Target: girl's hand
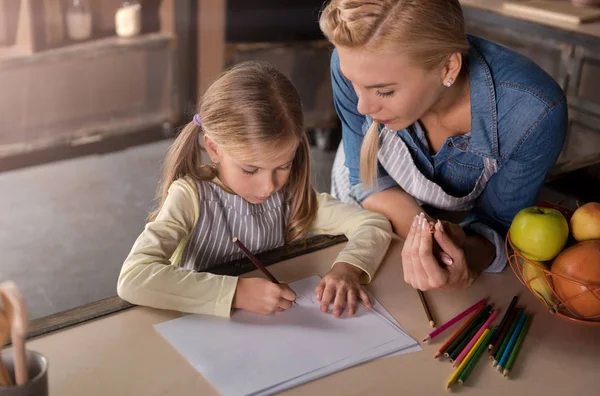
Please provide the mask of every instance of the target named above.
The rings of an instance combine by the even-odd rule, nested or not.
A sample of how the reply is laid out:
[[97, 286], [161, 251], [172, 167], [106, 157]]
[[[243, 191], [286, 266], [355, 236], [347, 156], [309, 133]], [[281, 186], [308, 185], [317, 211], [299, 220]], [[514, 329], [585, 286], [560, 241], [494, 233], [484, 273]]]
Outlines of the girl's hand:
[[317, 300], [321, 302], [321, 312], [328, 312], [329, 306], [333, 301], [333, 316], [340, 317], [344, 311], [344, 308], [347, 307], [348, 316], [352, 316], [356, 313], [357, 307], [357, 301], [360, 300], [367, 308], [371, 308], [372, 305], [368, 295], [361, 285], [359, 281], [363, 271], [359, 268], [348, 263], [343, 262], [339, 262], [334, 264], [333, 268], [322, 278], [315, 290]]
[[291, 307], [296, 298], [296, 294], [287, 284], [276, 284], [262, 278], [239, 278], [233, 300], [232, 307], [242, 309], [247, 311], [265, 315], [285, 310]]
[[[468, 268], [463, 249], [455, 243], [440, 221], [436, 223], [432, 235], [429, 223], [421, 213], [415, 217], [402, 250], [402, 256], [405, 281], [417, 289], [423, 290], [438, 289], [458, 289], [468, 287], [473, 281], [475, 277], [473, 272]], [[434, 254], [433, 243], [434, 239], [442, 250], [443, 264], [439, 263]]]

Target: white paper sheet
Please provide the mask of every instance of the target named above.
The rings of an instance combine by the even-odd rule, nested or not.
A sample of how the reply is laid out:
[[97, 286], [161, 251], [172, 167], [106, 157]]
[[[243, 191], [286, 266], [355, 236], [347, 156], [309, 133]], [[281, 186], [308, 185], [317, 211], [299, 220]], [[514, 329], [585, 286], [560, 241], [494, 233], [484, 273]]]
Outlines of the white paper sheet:
[[267, 316], [258, 315], [242, 311], [235, 312], [230, 319], [196, 315], [189, 315], [167, 322], [156, 325], [156, 329], [220, 392], [225, 395], [271, 394], [321, 377], [354, 365], [396, 353], [421, 350], [416, 341], [407, 335], [397, 322], [376, 302], [377, 311], [360, 307], [353, 318], [337, 318], [319, 311], [320, 305], [314, 295], [314, 290], [320, 279], [315, 276], [289, 284], [298, 296], [295, 306], [283, 312]]

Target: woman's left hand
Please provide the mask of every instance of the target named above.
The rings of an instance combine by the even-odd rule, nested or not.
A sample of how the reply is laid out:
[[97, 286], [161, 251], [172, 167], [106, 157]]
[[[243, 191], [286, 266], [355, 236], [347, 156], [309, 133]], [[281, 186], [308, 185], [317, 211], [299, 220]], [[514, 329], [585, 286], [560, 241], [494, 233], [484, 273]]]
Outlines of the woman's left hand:
[[[463, 249], [455, 243], [439, 221], [435, 224], [435, 232], [431, 234], [429, 222], [421, 213], [414, 219], [402, 250], [402, 257], [405, 281], [415, 288], [423, 291], [434, 289], [461, 289], [469, 286], [475, 278], [474, 274], [467, 265]], [[433, 248], [433, 238], [445, 254], [448, 262], [441, 263], [434, 257]]]
[[328, 312], [330, 303], [333, 303], [333, 316], [340, 317], [344, 311], [344, 308], [347, 307], [348, 316], [353, 316], [356, 312], [357, 308], [357, 304], [359, 300], [368, 308], [372, 307], [371, 302], [368, 295], [360, 283], [360, 278], [363, 272], [360, 268], [345, 262], [337, 262], [327, 274], [323, 277], [318, 285], [315, 289], [317, 300], [321, 302], [321, 312]]

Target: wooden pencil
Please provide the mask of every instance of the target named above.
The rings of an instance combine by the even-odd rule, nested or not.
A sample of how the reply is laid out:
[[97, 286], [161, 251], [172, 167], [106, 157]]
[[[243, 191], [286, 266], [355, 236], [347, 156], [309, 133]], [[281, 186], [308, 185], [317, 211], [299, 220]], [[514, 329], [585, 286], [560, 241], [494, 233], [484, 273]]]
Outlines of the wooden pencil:
[[450, 338], [448, 338], [445, 342], [439, 349], [434, 356], [434, 359], [436, 359], [446, 351], [451, 343], [459, 336], [478, 315], [485, 307], [484, 305], [480, 305], [472, 314], [463, 324], [460, 328], [455, 331]]
[[526, 320], [521, 332], [507, 362], [503, 372], [503, 376], [507, 376], [512, 368], [512, 367], [525, 337], [531, 321], [532, 317], [533, 316], [529, 315]]
[[483, 352], [483, 351], [487, 349], [487, 345], [492, 336], [496, 333], [498, 329], [494, 328], [495, 329], [491, 329], [483, 343], [479, 347], [475, 353], [471, 358], [462, 372], [457, 382], [462, 385], [465, 382], [476, 363], [479, 358]]
[[454, 361], [453, 365], [458, 366], [466, 356], [468, 353], [474, 346], [477, 341], [484, 332], [484, 331], [490, 327], [493, 321], [498, 315], [498, 311], [494, 310], [489, 317], [469, 342], [463, 349]]
[[446, 389], [449, 389], [450, 386], [455, 383], [470, 361], [477, 350], [483, 343], [483, 342], [489, 333], [490, 329], [485, 329], [485, 330], [477, 341], [474, 347], [469, 352], [466, 357], [463, 361], [458, 367], [448, 381], [446, 385]]
[[[517, 311], [512, 321], [511, 325], [502, 341], [498, 350], [493, 358], [493, 367], [496, 367], [498, 362], [504, 351], [509, 341], [510, 337], [511, 337], [524, 310], [521, 306]], [[496, 341], [500, 343], [500, 340]]]
[[513, 309], [509, 316], [508, 320], [505, 324], [504, 328], [499, 328], [498, 332], [500, 333], [498, 337], [496, 339], [495, 344], [491, 351], [490, 352], [490, 360], [493, 360], [497, 352], [498, 351], [505, 336], [508, 331], [517, 312], [517, 307], [513, 307]]
[[423, 339], [423, 342], [426, 342], [434, 338], [463, 318], [470, 314], [472, 312], [477, 311], [480, 307], [484, 307], [487, 300], [484, 298], [472, 306], [468, 308], [451, 319], [430, 333]]
[[454, 363], [458, 356], [464, 349], [468, 343], [480, 329], [483, 325], [488, 319], [491, 314], [491, 311], [487, 311], [485, 315], [475, 324], [472, 327], [469, 332], [450, 354], [450, 363]]
[[242, 251], [259, 270], [262, 271], [265, 276], [272, 282], [276, 284], [280, 283], [264, 266], [245, 246], [237, 237], [234, 237], [232, 242], [236, 244]]
[[505, 313], [499, 326], [497, 327], [501, 330], [499, 332], [495, 332], [493, 336], [490, 338], [488, 347], [489, 351], [493, 349], [500, 333], [507, 323], [509, 319], [511, 314], [514, 310], [518, 299], [518, 295], [514, 295]]
[[435, 328], [435, 323], [428, 305], [425, 299], [424, 293], [419, 289], [417, 289], [417, 291], [427, 318], [429, 322], [430, 327]]
[[524, 310], [520, 317], [516, 327], [501, 357], [498, 361], [498, 370], [502, 372], [502, 369], [506, 364], [511, 352], [522, 329], [526, 319], [528, 315]]
[[473, 322], [471, 322], [469, 326], [467, 326], [464, 330], [453, 342], [448, 348], [444, 354], [445, 357], [449, 357], [462, 341], [469, 333], [474, 326], [477, 326], [479, 329], [479, 325], [487, 318], [487, 315], [491, 309], [491, 305], [488, 304], [478, 315]]

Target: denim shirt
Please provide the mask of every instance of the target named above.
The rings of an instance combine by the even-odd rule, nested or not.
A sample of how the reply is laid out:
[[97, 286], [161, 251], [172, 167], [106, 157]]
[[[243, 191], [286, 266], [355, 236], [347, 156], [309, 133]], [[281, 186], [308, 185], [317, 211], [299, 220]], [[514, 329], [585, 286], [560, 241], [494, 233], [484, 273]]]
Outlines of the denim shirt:
[[[485, 157], [496, 160], [498, 170], [489, 181], [462, 225], [465, 229], [480, 234], [496, 246], [496, 258], [486, 271], [497, 272], [503, 269], [507, 261], [504, 246], [504, 238], [513, 218], [518, 211], [535, 203], [540, 189], [562, 149], [568, 125], [566, 98], [558, 84], [531, 60], [495, 43], [469, 35], [470, 48], [468, 53], [471, 111], [471, 131], [463, 135], [448, 137], [439, 151], [432, 155], [424, 132], [418, 122], [397, 132], [407, 146], [418, 169], [430, 180], [438, 184], [448, 194], [459, 197], [467, 195], [473, 188], [483, 170]], [[360, 202], [372, 194], [398, 185], [379, 164], [377, 189], [370, 189], [361, 183], [359, 176], [360, 148], [371, 118], [357, 112], [358, 98], [350, 82], [341, 75], [338, 54], [334, 50], [331, 60], [331, 69], [335, 108], [341, 121], [343, 143], [352, 195]]]

